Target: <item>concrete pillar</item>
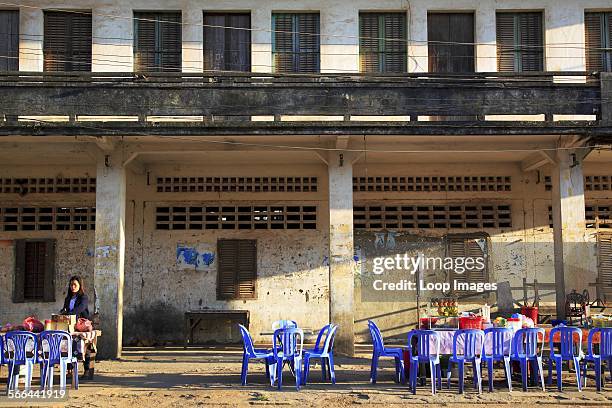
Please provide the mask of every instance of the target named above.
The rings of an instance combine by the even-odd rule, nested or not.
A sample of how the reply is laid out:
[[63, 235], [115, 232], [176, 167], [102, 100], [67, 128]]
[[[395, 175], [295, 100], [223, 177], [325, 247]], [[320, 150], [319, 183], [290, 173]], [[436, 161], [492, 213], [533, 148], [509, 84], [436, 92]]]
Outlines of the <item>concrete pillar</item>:
[[[122, 4], [112, 3], [114, 4], [99, 4], [94, 8], [92, 18], [92, 72], [133, 72], [133, 28], [134, 26], [132, 5], [128, 3]], [[109, 15], [115, 16], [117, 17], [109, 17]]]
[[95, 256], [94, 282], [99, 308], [102, 336], [99, 342], [99, 355], [104, 358], [120, 358], [122, 349], [123, 286], [124, 282], [125, 230], [126, 196], [126, 176], [120, 148], [101, 154], [97, 164], [96, 203]]
[[329, 295], [330, 309], [330, 322], [339, 325], [337, 337], [335, 341], [336, 349], [339, 353], [350, 356], [354, 355], [354, 271], [353, 248], [353, 203], [352, 180], [352, 163], [347, 153], [332, 152], [329, 156], [328, 166], [329, 178]]
[[43, 11], [38, 9], [23, 7], [19, 11], [20, 15], [19, 28], [20, 33], [19, 42], [19, 70], [24, 71], [43, 72], [43, 48], [44, 18]]
[[588, 272], [589, 249], [585, 238], [585, 210], [584, 183], [582, 167], [582, 155], [580, 151], [570, 150], [559, 150], [556, 154], [556, 163], [553, 170], [552, 183], [552, 205], [553, 221], [556, 300], [557, 318], [565, 318], [565, 296], [572, 288], [580, 292], [587, 287], [591, 278]]
[[339, 2], [335, 4], [330, 4], [326, 10], [320, 13], [320, 23], [321, 41], [320, 45], [321, 57], [320, 69], [321, 73], [336, 73], [359, 72], [359, 14], [356, 8], [347, 8], [345, 3]]
[[183, 9], [182, 16], [182, 20], [184, 24], [182, 27], [182, 72], [188, 72], [201, 73], [203, 69], [203, 34], [204, 30], [203, 23], [203, 12], [200, 5], [190, 3]]
[[272, 18], [271, 16], [272, 10], [264, 1], [251, 11], [251, 26], [253, 29], [251, 32], [251, 70], [254, 72], [268, 73], [272, 72], [272, 35], [270, 30], [272, 29]]
[[428, 55], [427, 32], [427, 7], [413, 7], [409, 9], [408, 16], [408, 29], [410, 34], [408, 40], [408, 72], [428, 72]]
[[475, 42], [477, 43], [475, 47], [476, 56], [475, 63], [476, 72], [493, 72], [497, 71], [496, 31], [495, 29], [496, 13], [494, 3], [489, 3], [481, 2], [475, 13]]

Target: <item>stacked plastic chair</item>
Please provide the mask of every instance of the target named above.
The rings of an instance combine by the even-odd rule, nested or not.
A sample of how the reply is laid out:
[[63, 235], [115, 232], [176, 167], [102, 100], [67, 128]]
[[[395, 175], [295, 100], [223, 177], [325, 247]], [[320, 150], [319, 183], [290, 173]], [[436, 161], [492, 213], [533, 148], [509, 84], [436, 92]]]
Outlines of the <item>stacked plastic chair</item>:
[[[545, 386], [544, 382], [542, 357], [545, 339], [545, 330], [542, 328], [524, 328], [516, 331], [512, 341], [512, 350], [511, 361], [516, 361], [520, 363], [521, 370], [522, 384], [523, 391], [527, 391], [527, 373], [528, 363], [532, 363], [532, 371], [534, 381], [539, 371], [542, 390], [545, 391]], [[538, 339], [541, 335], [541, 341]]]
[[373, 346], [373, 351], [370, 375], [370, 383], [375, 384], [376, 382], [378, 363], [380, 357], [391, 357], [395, 359], [396, 382], [404, 382], [403, 351], [401, 348], [395, 348], [385, 347], [382, 335], [379, 328], [373, 321], [369, 320], [368, 323], [369, 330], [372, 338]]
[[303, 330], [293, 327], [291, 328], [284, 328], [278, 329], [274, 332], [272, 352], [273, 356], [272, 360], [275, 365], [275, 376], [274, 380], [276, 380], [278, 389], [282, 390], [282, 374], [284, 363], [289, 362], [294, 369], [296, 384], [296, 390], [300, 389], [302, 373], [303, 343], [304, 338]]

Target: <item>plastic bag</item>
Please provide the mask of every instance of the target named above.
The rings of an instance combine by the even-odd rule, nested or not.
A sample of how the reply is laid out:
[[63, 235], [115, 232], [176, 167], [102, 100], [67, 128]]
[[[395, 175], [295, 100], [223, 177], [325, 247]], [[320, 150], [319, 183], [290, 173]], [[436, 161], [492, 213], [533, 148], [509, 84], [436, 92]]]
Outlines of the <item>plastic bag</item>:
[[76, 323], [75, 328], [76, 332], [89, 332], [93, 331], [93, 327], [91, 321], [85, 318], [79, 318]]
[[44, 331], [44, 326], [42, 322], [41, 322], [33, 316], [30, 316], [25, 319], [24, 318], [23, 325], [25, 329], [26, 330], [35, 333], [39, 333], [43, 331]]

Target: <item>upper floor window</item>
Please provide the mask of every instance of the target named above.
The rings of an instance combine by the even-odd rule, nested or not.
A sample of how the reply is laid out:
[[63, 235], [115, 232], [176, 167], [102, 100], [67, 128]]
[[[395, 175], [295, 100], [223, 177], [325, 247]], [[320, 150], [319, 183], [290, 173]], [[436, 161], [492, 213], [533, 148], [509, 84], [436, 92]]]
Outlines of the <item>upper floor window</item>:
[[401, 73], [407, 71], [406, 15], [403, 13], [369, 13], [360, 13], [359, 19], [360, 47], [360, 71], [367, 73]]
[[474, 14], [470, 13], [428, 13], [428, 66], [429, 72], [438, 72], [467, 73], [475, 71], [474, 54]]
[[44, 42], [43, 46], [44, 60], [44, 71], [48, 72], [69, 71], [91, 71], [92, 53], [92, 17], [91, 13], [79, 12], [70, 12], [44, 11]]
[[134, 71], [139, 72], [180, 72], [182, 68], [182, 29], [180, 12], [134, 12]]
[[315, 73], [320, 71], [320, 21], [318, 13], [274, 13], [272, 16], [272, 25], [273, 67], [275, 72]]
[[585, 13], [586, 55], [586, 69], [589, 71], [612, 71], [612, 12], [590, 12]]
[[498, 71], [503, 72], [513, 72], [544, 71], [544, 66], [543, 37], [542, 12], [501, 12], [497, 14], [497, 49]]
[[251, 45], [250, 14], [246, 13], [204, 13], [204, 70], [243, 71], [250, 71], [251, 67]]
[[19, 68], [19, 12], [11, 10], [0, 10], [0, 71], [17, 71]]

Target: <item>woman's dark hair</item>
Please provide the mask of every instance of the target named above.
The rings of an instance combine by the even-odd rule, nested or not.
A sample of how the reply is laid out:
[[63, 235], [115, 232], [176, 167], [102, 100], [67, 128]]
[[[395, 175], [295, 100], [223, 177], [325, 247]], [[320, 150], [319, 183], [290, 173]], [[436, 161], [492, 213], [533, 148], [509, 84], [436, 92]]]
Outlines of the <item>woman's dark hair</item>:
[[83, 281], [81, 277], [75, 275], [70, 278], [66, 297], [72, 297], [73, 294], [70, 287], [72, 282], [75, 281], [79, 283], [79, 290], [76, 295], [82, 296], [84, 293], [84, 288]]

